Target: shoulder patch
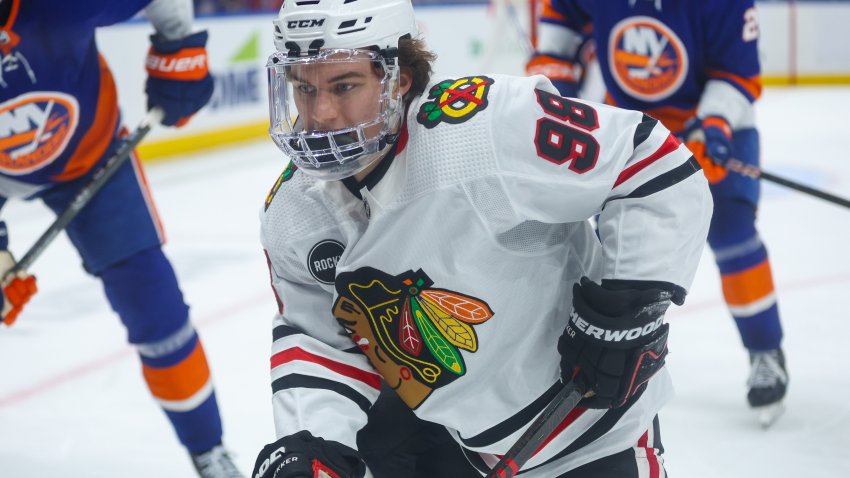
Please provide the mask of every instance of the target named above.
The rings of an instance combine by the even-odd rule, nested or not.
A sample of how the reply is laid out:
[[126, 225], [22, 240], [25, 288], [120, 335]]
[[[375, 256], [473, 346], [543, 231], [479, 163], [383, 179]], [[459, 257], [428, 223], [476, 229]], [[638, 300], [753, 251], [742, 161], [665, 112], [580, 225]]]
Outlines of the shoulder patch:
[[308, 269], [313, 278], [322, 283], [327, 284], [334, 284], [336, 276], [336, 266], [338, 261], [344, 250], [343, 244], [335, 240], [327, 239], [319, 242], [312, 247], [308, 255]]
[[494, 79], [484, 76], [470, 76], [457, 79], [449, 79], [442, 81], [431, 88], [428, 94], [433, 101], [426, 102], [421, 107], [417, 115], [417, 122], [430, 129], [443, 122], [454, 124], [462, 123], [474, 117], [476, 113], [485, 109], [488, 104], [487, 96], [489, 92], [490, 85], [494, 83]]
[[297, 168], [291, 161], [289, 164], [279, 177], [270, 191], [265, 201], [265, 205], [264, 210], [267, 210], [271, 203], [275, 195], [278, 191], [283, 183], [289, 180], [297, 169]]

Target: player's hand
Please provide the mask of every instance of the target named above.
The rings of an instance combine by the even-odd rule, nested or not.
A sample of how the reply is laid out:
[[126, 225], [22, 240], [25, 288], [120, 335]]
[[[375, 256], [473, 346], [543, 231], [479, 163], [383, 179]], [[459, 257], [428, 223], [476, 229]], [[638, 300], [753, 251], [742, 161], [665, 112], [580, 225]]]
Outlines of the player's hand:
[[568, 61], [547, 55], [535, 55], [529, 61], [526, 66], [526, 72], [529, 76], [538, 74], [548, 77], [561, 96], [568, 97], [578, 97], [579, 91], [581, 86], [582, 70], [581, 66]]
[[684, 290], [670, 283], [622, 280], [603, 280], [601, 286], [582, 276], [580, 283], [573, 286], [573, 308], [566, 328], [559, 340], [558, 349], [561, 355], [561, 373], [564, 381], [574, 380], [593, 395], [582, 400], [579, 405], [588, 408], [616, 408], [643, 393], [647, 381], [663, 366], [667, 351], [667, 340], [669, 325], [663, 322], [664, 315], [672, 299], [680, 305], [684, 298]]
[[0, 250], [0, 274], [2, 290], [0, 297], [0, 307], [2, 307], [2, 322], [10, 327], [16, 320], [24, 306], [37, 291], [36, 280], [34, 276], [24, 273], [7, 277], [6, 276], [9, 270], [13, 268], [16, 262], [11, 253], [7, 250]]
[[159, 107], [164, 111], [163, 125], [179, 127], [187, 123], [191, 117], [209, 101], [214, 89], [214, 82], [208, 71], [208, 61], [205, 47], [208, 35], [206, 31], [201, 31], [179, 40], [165, 40], [157, 35], [150, 36], [152, 44], [147, 57], [146, 66], [148, 77], [145, 90], [148, 96], [148, 110]]
[[686, 145], [693, 153], [695, 157], [702, 167], [710, 183], [715, 184], [725, 178], [727, 173], [725, 165], [732, 157], [732, 130], [728, 122], [720, 116], [709, 116], [705, 118], [694, 117], [686, 124], [681, 136]]
[[357, 451], [343, 444], [314, 437], [307, 431], [303, 431], [284, 437], [264, 447], [257, 458], [251, 478], [364, 478], [366, 471], [366, 466]]

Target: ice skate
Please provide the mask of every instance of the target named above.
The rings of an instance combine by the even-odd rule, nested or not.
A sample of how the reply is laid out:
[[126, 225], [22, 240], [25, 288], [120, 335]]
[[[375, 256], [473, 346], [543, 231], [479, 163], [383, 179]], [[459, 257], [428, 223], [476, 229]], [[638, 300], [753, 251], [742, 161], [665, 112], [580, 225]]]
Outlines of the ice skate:
[[748, 381], [749, 390], [747, 396], [749, 404], [757, 414], [758, 420], [762, 427], [767, 428], [777, 421], [784, 411], [783, 399], [786, 393], [788, 381], [788, 377], [785, 365], [784, 354], [780, 348], [768, 351], [750, 353], [751, 371]]
[[200, 478], [244, 478], [234, 464], [228, 453], [222, 445], [218, 445], [206, 452], [191, 455], [193, 464]]

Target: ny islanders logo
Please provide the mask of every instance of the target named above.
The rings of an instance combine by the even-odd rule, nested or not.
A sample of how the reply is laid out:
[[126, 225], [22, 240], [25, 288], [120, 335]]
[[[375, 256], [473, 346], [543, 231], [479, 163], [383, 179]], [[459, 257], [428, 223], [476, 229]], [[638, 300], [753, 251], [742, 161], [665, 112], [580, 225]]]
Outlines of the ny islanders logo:
[[79, 107], [75, 98], [60, 92], [33, 92], [15, 98], [0, 104], [0, 171], [9, 175], [23, 175], [42, 168], [49, 164], [64, 151], [78, 124]]
[[473, 326], [486, 322], [494, 315], [488, 304], [479, 299], [454, 291], [432, 287], [434, 283], [423, 270], [408, 271], [399, 275], [393, 275], [365, 266], [353, 272], [340, 273], [335, 282], [338, 298], [333, 309], [333, 314], [383, 377], [409, 407], [415, 409], [436, 389], [446, 385], [466, 374], [466, 367], [461, 349], [474, 354], [478, 349], [478, 338]]
[[609, 63], [613, 78], [622, 90], [629, 95], [644, 101], [660, 101], [672, 95], [683, 84], [688, 68], [688, 57], [682, 41], [670, 28], [653, 18], [641, 16], [627, 18], [620, 22], [612, 29], [609, 39]]

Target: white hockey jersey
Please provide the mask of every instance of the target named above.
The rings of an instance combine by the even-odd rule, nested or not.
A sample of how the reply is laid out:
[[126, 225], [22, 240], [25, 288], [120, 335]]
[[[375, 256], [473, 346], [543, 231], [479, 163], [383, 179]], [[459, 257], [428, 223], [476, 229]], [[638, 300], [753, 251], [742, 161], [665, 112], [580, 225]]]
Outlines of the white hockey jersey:
[[[482, 472], [504, 454], [559, 389], [559, 355], [555, 346], [565, 327], [572, 302], [571, 287], [581, 277], [665, 281], [689, 288], [705, 241], [712, 208], [707, 183], [692, 155], [657, 121], [641, 113], [561, 97], [543, 76], [523, 78], [493, 75], [440, 80], [411, 105], [396, 149], [359, 185], [352, 179], [333, 182], [316, 181], [290, 165], [273, 188], [262, 215], [262, 240], [269, 259], [272, 284], [278, 300], [271, 365], [276, 431], [279, 437], [303, 430], [356, 448], [356, 436], [385, 379], [420, 418], [445, 425]], [[615, 410], [575, 410], [527, 465], [523, 477], [551, 477], [634, 445], [673, 392], [667, 371], [656, 374], [639, 400]], [[587, 220], [598, 213], [599, 239]]]

